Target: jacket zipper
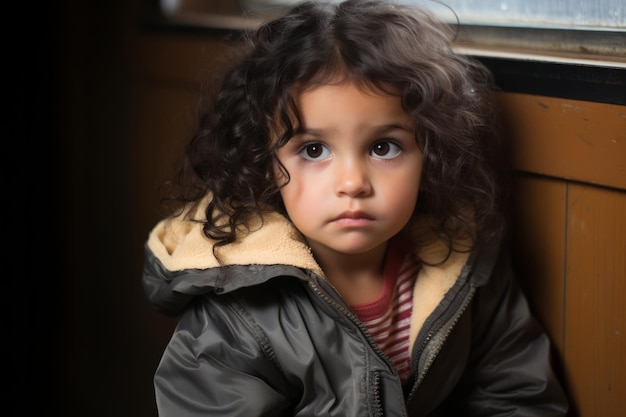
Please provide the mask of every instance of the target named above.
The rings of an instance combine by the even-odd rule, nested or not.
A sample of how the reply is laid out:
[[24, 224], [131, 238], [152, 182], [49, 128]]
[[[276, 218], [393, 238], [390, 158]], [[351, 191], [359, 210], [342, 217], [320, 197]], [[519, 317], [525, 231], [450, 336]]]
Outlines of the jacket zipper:
[[[336, 310], [344, 314], [360, 330], [362, 335], [364, 335], [370, 346], [374, 350], [377, 355], [383, 359], [394, 376], [400, 380], [395, 366], [389, 358], [380, 348], [355, 314], [343, 304], [339, 302], [322, 288], [316, 284], [313, 280], [308, 280], [309, 285], [314, 293]], [[372, 393], [373, 397], [371, 403], [373, 416], [380, 417], [384, 416], [384, 408], [382, 402], [380, 384], [380, 372], [376, 372], [371, 377], [373, 378], [372, 387]], [[365, 371], [369, 373], [370, 370]]]
[[[459, 308], [450, 308], [453, 314], [444, 316], [442, 320], [437, 320], [442, 324], [431, 330], [421, 344], [414, 358], [419, 358], [424, 352], [426, 348], [436, 334], [442, 332], [442, 336], [436, 345], [430, 351], [427, 359], [422, 368], [417, 375], [410, 391], [406, 399], [408, 404], [415, 395], [418, 389], [445, 342], [452, 331], [455, 327], [459, 319], [465, 311], [473, 298], [475, 291], [475, 287], [470, 286], [460, 303]], [[418, 368], [418, 364], [414, 363], [415, 367]]]
[[353, 324], [357, 326], [357, 327], [366, 338], [369, 344], [379, 356], [381, 356], [386, 362], [393, 373], [393, 374], [397, 376], [397, 372], [393, 364], [386, 354], [382, 351], [378, 345], [373, 339], [367, 330], [351, 309], [346, 308], [344, 304], [340, 303], [333, 297], [326, 292], [326, 291], [311, 280], [308, 280], [309, 285], [315, 293], [327, 303], [350, 319]]
[[380, 372], [376, 371], [372, 377], [373, 392], [372, 409], [372, 417], [384, 417], [384, 410], [381, 398], [380, 376]]

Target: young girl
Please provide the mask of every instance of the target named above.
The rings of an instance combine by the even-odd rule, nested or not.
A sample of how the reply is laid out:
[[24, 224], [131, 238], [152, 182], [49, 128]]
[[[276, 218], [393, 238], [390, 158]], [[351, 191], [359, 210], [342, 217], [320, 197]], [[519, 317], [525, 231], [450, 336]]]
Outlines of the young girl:
[[186, 166], [181, 170], [173, 197], [182, 208], [156, 226], [147, 240], [144, 285], [157, 310], [182, 317], [155, 373], [155, 387], [159, 416], [191, 416], [565, 416], [568, 404], [550, 366], [550, 346], [547, 336], [532, 317], [524, 297], [513, 278], [506, 250], [499, 250], [502, 222], [497, 207], [497, 176], [490, 164], [490, 149], [495, 148], [487, 97], [491, 87], [489, 74], [479, 64], [451, 50], [451, 31], [422, 10], [376, 1], [349, 0], [338, 4], [304, 3], [251, 33], [244, 54], [228, 71], [214, 104], [209, 106], [186, 152]]

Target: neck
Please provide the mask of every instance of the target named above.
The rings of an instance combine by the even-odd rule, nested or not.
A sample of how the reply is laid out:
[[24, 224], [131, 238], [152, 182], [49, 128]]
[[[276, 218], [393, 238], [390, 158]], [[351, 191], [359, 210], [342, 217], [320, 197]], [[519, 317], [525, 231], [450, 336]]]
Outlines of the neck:
[[346, 302], [350, 305], [362, 304], [375, 300], [381, 293], [383, 286], [383, 272], [385, 256], [388, 244], [384, 244], [364, 253], [354, 254], [347, 254], [335, 252], [325, 247], [312, 247], [313, 254], [323, 270], [328, 280], [335, 288]]

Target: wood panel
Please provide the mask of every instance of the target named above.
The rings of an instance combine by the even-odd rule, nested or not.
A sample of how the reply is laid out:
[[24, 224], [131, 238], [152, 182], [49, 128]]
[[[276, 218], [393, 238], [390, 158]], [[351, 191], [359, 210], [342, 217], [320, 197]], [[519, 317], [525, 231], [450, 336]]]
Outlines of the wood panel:
[[563, 347], [564, 297], [565, 277], [564, 259], [565, 255], [566, 199], [566, 182], [540, 177], [518, 175], [514, 182], [514, 211], [511, 222], [511, 229], [514, 240], [514, 254], [516, 273], [523, 288], [528, 296], [531, 307], [548, 332], [558, 352], [562, 353]]
[[626, 106], [580, 101], [549, 97], [510, 93], [501, 93], [496, 96], [507, 131], [511, 135], [512, 163], [514, 168], [535, 173], [585, 182], [626, 189]]
[[564, 349], [568, 384], [580, 417], [620, 417], [626, 415], [626, 345], [624, 341], [626, 318], [626, 192], [573, 184], [568, 187], [568, 233], [565, 347]]

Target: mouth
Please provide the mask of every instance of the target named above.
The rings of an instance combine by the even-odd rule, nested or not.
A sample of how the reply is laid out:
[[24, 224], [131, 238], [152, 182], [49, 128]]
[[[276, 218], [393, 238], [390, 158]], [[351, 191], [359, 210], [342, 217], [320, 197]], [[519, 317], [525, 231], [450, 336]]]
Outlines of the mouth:
[[374, 217], [362, 211], [345, 211], [335, 218], [330, 221], [333, 223], [348, 226], [361, 226], [369, 224], [375, 220]]

